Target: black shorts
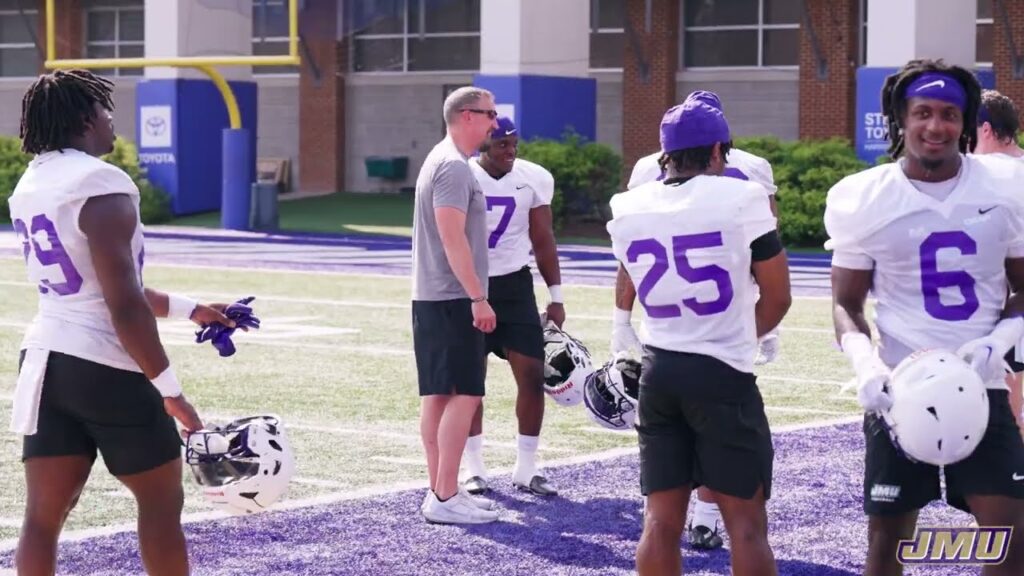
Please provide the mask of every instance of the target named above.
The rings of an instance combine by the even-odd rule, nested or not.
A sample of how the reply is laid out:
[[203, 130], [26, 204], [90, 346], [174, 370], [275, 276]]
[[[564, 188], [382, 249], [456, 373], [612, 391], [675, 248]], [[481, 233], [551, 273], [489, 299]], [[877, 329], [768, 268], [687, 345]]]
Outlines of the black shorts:
[[497, 325], [494, 331], [485, 336], [487, 353], [493, 353], [500, 358], [505, 359], [505, 350], [511, 350], [530, 357], [544, 360], [544, 338], [533, 285], [533, 277], [528, 266], [516, 272], [501, 276], [491, 277], [489, 281], [488, 300], [496, 314]]
[[24, 437], [22, 460], [38, 457], [81, 455], [95, 460], [98, 450], [111, 474], [121, 476], [145, 472], [180, 457], [182, 444], [172, 417], [165, 412], [162, 396], [142, 373], [122, 370], [60, 353], [49, 352], [40, 403], [37, 433]]
[[474, 327], [470, 299], [457, 299], [442, 301], [412, 301], [413, 337], [420, 396], [461, 394], [459, 395], [483, 396], [486, 361], [484, 333]]
[[754, 374], [741, 372], [712, 356], [668, 351], [647, 346], [644, 353], [639, 394], [637, 428], [639, 438], [641, 471], [641, 489], [644, 494], [687, 486], [706, 486], [715, 491], [740, 498], [751, 499], [762, 486], [766, 500], [770, 497], [774, 451], [763, 403]]
[[1017, 362], [1015, 359], [1015, 348], [1011, 348], [1004, 358], [1005, 362], [1010, 366], [1012, 373], [1019, 373], [1024, 372], [1024, 363]]
[[[990, 410], [989, 424], [981, 443], [968, 458], [944, 468], [946, 484], [946, 501], [958, 509], [969, 512], [965, 497], [972, 495], [995, 495], [1024, 500], [1024, 444], [1009, 405], [1007, 390], [988, 390]], [[908, 460], [893, 444], [886, 428], [874, 414], [867, 414], [864, 423], [866, 442], [864, 494], [864, 511], [870, 515], [891, 515], [907, 513], [924, 507], [930, 502], [941, 498], [939, 467]]]

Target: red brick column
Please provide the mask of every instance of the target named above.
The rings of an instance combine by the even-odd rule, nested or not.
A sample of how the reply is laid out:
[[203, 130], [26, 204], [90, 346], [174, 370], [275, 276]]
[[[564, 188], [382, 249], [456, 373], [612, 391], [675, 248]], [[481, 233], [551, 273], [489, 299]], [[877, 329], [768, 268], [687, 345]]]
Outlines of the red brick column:
[[995, 7], [994, 14], [993, 67], [996, 78], [996, 89], [1013, 100], [1020, 107], [1024, 106], [1024, 63], [1021, 67], [1021, 77], [1014, 78], [1014, 69], [1013, 54], [1005, 32], [1003, 15], [1005, 10], [1012, 36], [1022, 57], [1024, 57], [1024, 2], [1017, 0], [1000, 0]]
[[347, 73], [347, 39], [338, 40], [337, 17], [340, 2], [332, 1], [306, 2], [306, 8], [300, 12], [300, 26], [319, 74], [316, 79], [304, 53], [300, 76], [299, 188], [304, 191], [324, 192], [343, 190], [345, 183], [345, 77]]
[[[811, 23], [810, 29], [803, 22], [801, 29], [799, 86], [799, 133], [801, 138], [824, 138], [839, 136], [853, 140], [856, 105], [856, 70], [859, 59], [859, 9], [857, 0], [805, 0]], [[821, 73], [820, 63], [823, 58], [826, 69]]]
[[[659, 127], [661, 119], [667, 109], [677, 104], [677, 93], [676, 75], [678, 68], [679, 40], [679, 0], [652, 0], [651, 29], [649, 33], [645, 31], [645, 0], [626, 0], [627, 31], [623, 78], [622, 119], [623, 132], [622, 147], [626, 179], [637, 159], [659, 149]], [[646, 72], [641, 68], [641, 64], [646, 65]]]
[[[84, 36], [85, 22], [80, 0], [62, 0], [55, 3], [56, 7], [54, 14], [57, 58], [62, 59], [81, 58], [85, 57], [84, 46]], [[47, 42], [46, 35], [46, 4], [45, 0], [37, 0], [36, 5], [38, 12], [38, 29], [37, 34], [42, 55], [40, 59], [41, 69], [45, 56]]]

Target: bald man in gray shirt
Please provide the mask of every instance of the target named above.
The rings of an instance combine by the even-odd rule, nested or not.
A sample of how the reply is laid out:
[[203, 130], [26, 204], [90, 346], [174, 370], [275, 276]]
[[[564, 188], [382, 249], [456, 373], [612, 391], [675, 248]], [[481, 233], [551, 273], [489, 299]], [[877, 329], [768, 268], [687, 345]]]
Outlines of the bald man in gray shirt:
[[454, 524], [491, 522], [499, 518], [491, 500], [470, 495], [458, 483], [458, 470], [472, 419], [484, 393], [486, 358], [484, 334], [493, 331], [497, 320], [487, 300], [488, 256], [486, 216], [486, 200], [467, 162], [495, 126], [496, 113], [493, 95], [484, 89], [465, 87], [455, 91], [446, 99], [443, 112], [448, 134], [428, 155], [417, 178], [414, 213], [412, 321], [421, 408], [421, 434], [427, 458], [430, 486], [420, 511], [430, 523]]

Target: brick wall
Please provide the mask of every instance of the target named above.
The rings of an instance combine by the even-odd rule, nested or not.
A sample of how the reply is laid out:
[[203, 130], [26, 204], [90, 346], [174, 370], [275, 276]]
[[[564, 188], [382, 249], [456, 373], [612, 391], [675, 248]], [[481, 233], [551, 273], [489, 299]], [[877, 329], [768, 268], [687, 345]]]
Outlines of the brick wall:
[[[801, 27], [799, 94], [799, 133], [801, 138], [826, 138], [834, 136], [842, 136], [852, 140], [854, 136], [854, 118], [856, 107], [856, 72], [859, 52], [859, 13], [857, 0], [805, 0], [819, 51], [815, 52], [811, 31], [805, 26]], [[825, 59], [826, 67], [824, 75], [819, 76], [819, 55]]]
[[299, 187], [304, 191], [338, 191], [345, 187], [345, 76], [347, 72], [346, 40], [338, 40], [337, 21], [338, 2], [309, 2], [300, 14], [300, 27], [308, 45], [312, 60], [316, 63], [320, 73], [319, 79], [315, 78], [308, 62], [303, 62], [300, 75], [299, 98]]
[[[993, 41], [993, 67], [996, 77], [996, 87], [999, 91], [1013, 100], [1019, 108], [1024, 106], [1024, 66], [1022, 66], [1022, 77], [1014, 79], [1013, 55], [1003, 27], [1002, 16], [1002, 11], [998, 8], [995, 12], [995, 33]], [[1018, 51], [1024, 47], [1024, 3], [1019, 0], [1004, 0], [1000, 3], [1005, 9], [1012, 36], [1016, 42]]]
[[[677, 103], [676, 74], [678, 67], [678, 50], [679, 0], [652, 0], [651, 33], [645, 32], [645, 0], [626, 0], [627, 27], [632, 29], [636, 43], [631, 42], [627, 31], [622, 92], [622, 148], [626, 178], [637, 159], [659, 149], [659, 129], [660, 121], [666, 110]], [[645, 79], [639, 64], [638, 53], [647, 66], [647, 74]]]
[[[57, 59], [84, 58], [84, 17], [80, 0], [63, 0], [55, 3], [57, 7], [54, 14], [55, 20]], [[38, 36], [43, 56], [39, 61], [42, 69], [42, 62], [45, 58], [46, 34], [45, 18], [46, 10], [46, 0], [36, 0], [39, 17], [38, 22]]]

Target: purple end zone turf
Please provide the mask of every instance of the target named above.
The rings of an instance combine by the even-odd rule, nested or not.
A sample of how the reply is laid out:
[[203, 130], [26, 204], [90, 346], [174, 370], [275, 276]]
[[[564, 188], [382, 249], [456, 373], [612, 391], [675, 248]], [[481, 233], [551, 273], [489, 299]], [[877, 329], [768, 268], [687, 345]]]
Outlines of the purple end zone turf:
[[[494, 498], [503, 510], [501, 523], [468, 527], [447, 527], [427, 525], [417, 513], [423, 491], [407, 491], [318, 507], [186, 525], [194, 573], [205, 575], [405, 575], [428, 576], [541, 574], [555, 576], [625, 575], [633, 573], [635, 552], [641, 529], [641, 507], [636, 456], [546, 470], [564, 496], [547, 500], [513, 491], [508, 476], [494, 478]], [[776, 457], [773, 496], [769, 503], [770, 539], [782, 576], [853, 576], [861, 574], [866, 547], [866, 520], [861, 510], [863, 441], [858, 423], [782, 433], [775, 436]], [[61, 545], [59, 574], [119, 575], [142, 573], [135, 534], [121, 534]], [[729, 575], [727, 551], [697, 553], [684, 548], [686, 574]], [[970, 518], [944, 505], [934, 504], [921, 513], [922, 526], [964, 526]], [[977, 567], [920, 567], [908, 573], [920, 576], [962, 576], [978, 574]], [[12, 566], [12, 553], [0, 555], [0, 565]]]

